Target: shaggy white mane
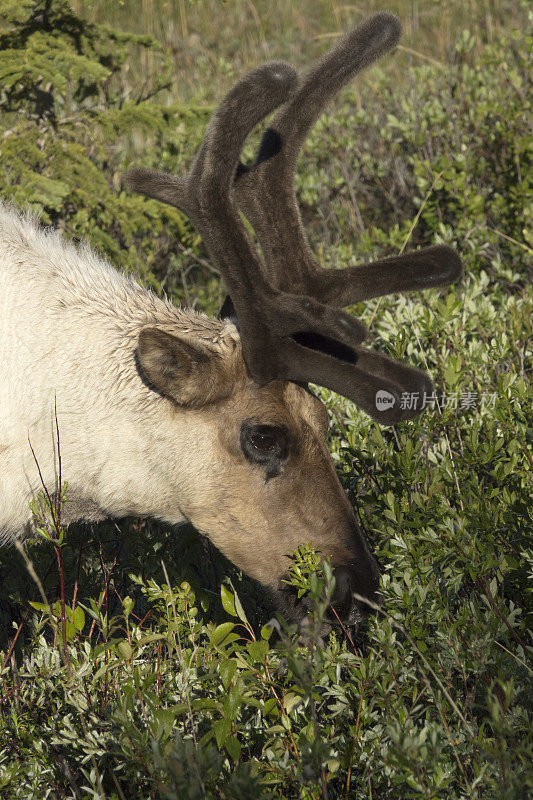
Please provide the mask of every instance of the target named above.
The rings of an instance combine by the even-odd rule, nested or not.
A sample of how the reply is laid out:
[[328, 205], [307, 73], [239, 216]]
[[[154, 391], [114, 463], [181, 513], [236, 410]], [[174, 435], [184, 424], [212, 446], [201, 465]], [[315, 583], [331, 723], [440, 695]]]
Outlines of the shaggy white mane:
[[141, 286], [130, 276], [120, 272], [87, 244], [77, 245], [64, 238], [59, 231], [41, 226], [35, 215], [18, 211], [11, 206], [0, 204], [0, 273], [5, 270], [9, 262], [12, 270], [14, 261], [21, 280], [27, 282], [38, 292], [42, 292], [43, 302], [50, 306], [67, 308], [71, 314], [113, 316], [117, 322], [133, 331], [145, 324], [162, 325], [169, 331], [203, 340], [211, 346], [234, 349], [240, 334], [231, 322], [214, 319], [191, 309], [178, 309], [167, 299], [162, 300], [149, 290]]

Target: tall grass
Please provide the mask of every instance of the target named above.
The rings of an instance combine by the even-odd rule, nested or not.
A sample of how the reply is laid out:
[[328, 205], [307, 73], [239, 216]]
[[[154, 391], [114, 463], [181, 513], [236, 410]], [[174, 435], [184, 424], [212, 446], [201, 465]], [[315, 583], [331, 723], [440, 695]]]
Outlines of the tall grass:
[[[74, 0], [73, 7], [87, 19], [155, 37], [172, 56], [175, 78], [171, 94], [180, 101], [203, 98], [210, 101], [231, 83], [233, 76], [262, 61], [270, 59], [286, 59], [297, 65], [305, 65], [329, 47], [333, 39], [374, 12], [386, 9], [397, 13], [404, 25], [405, 30], [399, 53], [383, 65], [397, 83], [405, 80], [409, 65], [421, 63], [445, 62], [450, 49], [464, 30], [469, 30], [479, 47], [484, 43], [490, 43], [498, 32], [518, 25], [523, 17], [525, 4], [511, 0], [381, 0], [345, 4], [336, 0], [187, 0], [138, 0], [110, 3], [106, 0]], [[131, 64], [132, 80], [143, 80], [154, 68], [154, 54], [148, 52], [136, 63]]]

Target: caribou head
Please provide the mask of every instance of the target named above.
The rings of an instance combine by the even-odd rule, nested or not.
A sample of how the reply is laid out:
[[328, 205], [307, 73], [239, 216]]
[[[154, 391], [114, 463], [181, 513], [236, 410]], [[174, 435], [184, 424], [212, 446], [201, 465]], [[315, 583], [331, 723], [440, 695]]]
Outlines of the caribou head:
[[[240, 342], [223, 363], [215, 363], [213, 356], [155, 326], [146, 326], [139, 335], [138, 364], [149, 384], [176, 404], [216, 410], [217, 468], [211, 469], [209, 492], [199, 492], [185, 509], [188, 518], [234, 562], [263, 583], [278, 589], [287, 567], [286, 554], [302, 541], [311, 541], [336, 567], [337, 587], [334, 603], [344, 618], [353, 620], [359, 612], [352, 600], [353, 592], [372, 598], [377, 588], [377, 570], [337, 477], [326, 444], [327, 417], [324, 407], [307, 388], [309, 383], [322, 385], [350, 399], [383, 425], [409, 419], [419, 411], [401, 407], [403, 392], [432, 393], [432, 383], [425, 373], [361, 345], [367, 334], [364, 324], [341, 308], [380, 295], [447, 285], [461, 274], [461, 262], [452, 248], [438, 246], [340, 270], [320, 268], [312, 254], [302, 224], [293, 182], [298, 154], [308, 132], [330, 99], [356, 74], [397, 44], [402, 29], [396, 16], [380, 12], [349, 33], [301, 79], [287, 63], [273, 62], [253, 70], [233, 86], [210, 121], [201, 147], [187, 176], [177, 177], [145, 168], [132, 169], [126, 177], [130, 188], [179, 208], [192, 220], [229, 290], [220, 316], [233, 319], [240, 329]], [[245, 166], [238, 159], [249, 132], [275, 109], [279, 109], [266, 129], [253, 165]], [[248, 236], [239, 212], [245, 215], [258, 237], [262, 259]], [[228, 387], [241, 387], [238, 396]]]

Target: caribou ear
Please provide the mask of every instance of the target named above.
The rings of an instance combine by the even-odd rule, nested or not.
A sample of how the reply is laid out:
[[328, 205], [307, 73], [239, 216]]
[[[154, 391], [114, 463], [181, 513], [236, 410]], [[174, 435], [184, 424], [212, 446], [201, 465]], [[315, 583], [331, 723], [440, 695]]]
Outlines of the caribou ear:
[[149, 327], [141, 329], [138, 342], [138, 364], [143, 376], [153, 389], [179, 404], [191, 407], [200, 407], [224, 398], [230, 394], [232, 388], [227, 361], [223, 356], [200, 343], [175, 335], [154, 327]]

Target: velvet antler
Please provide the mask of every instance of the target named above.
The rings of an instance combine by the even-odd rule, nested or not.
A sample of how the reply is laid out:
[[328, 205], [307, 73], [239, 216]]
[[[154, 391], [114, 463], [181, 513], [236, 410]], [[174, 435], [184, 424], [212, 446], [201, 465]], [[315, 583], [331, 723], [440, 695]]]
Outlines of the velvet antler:
[[294, 189], [294, 175], [298, 156], [307, 135], [326, 105], [356, 74], [397, 44], [401, 34], [401, 26], [397, 17], [388, 13], [378, 13], [347, 34], [313, 67], [290, 100], [276, 115], [264, 136], [252, 169], [239, 165], [235, 190], [237, 201], [256, 231], [268, 266], [269, 278], [278, 288], [311, 296], [324, 303], [342, 306], [390, 293], [445, 285], [458, 277], [461, 271], [460, 259], [450, 247], [438, 246], [360, 266], [339, 270], [319, 268], [309, 247], [302, 224]]
[[[461, 274], [460, 260], [451, 248], [436, 247], [344, 270], [325, 270], [317, 267], [303, 230], [293, 185], [297, 157], [305, 137], [325, 105], [350, 78], [397, 43], [401, 30], [397, 17], [384, 13], [375, 15], [346, 36], [313, 69], [297, 89], [297, 76], [290, 66], [279, 62], [268, 64], [248, 74], [231, 89], [210, 122], [203, 144], [186, 179], [137, 167], [126, 176], [131, 188], [178, 207], [191, 218], [224, 278], [240, 324], [243, 354], [250, 375], [261, 384], [277, 379], [321, 384], [353, 400], [374, 418], [387, 424], [413, 416], [420, 410], [401, 409], [402, 392], [431, 393], [432, 387], [428, 375], [360, 345], [367, 332], [363, 325], [338, 307], [381, 294], [444, 285]], [[285, 101], [264, 136], [254, 166], [248, 169], [238, 161], [246, 137], [257, 123]], [[239, 205], [256, 231], [266, 263], [261, 263], [238, 215]], [[388, 405], [378, 406], [375, 398], [379, 391], [389, 393]]]

